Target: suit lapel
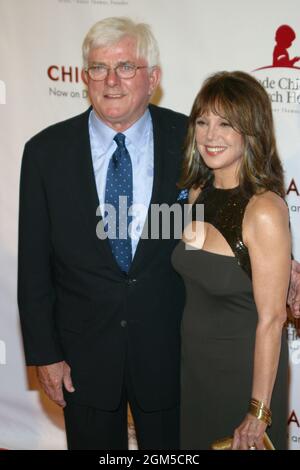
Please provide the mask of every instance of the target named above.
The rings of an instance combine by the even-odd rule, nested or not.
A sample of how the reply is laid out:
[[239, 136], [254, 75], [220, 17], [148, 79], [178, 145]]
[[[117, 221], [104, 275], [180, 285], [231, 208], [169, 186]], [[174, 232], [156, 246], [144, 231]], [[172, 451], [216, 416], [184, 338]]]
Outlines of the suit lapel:
[[[173, 150], [167, 142], [173, 142], [174, 140], [170, 134], [170, 130], [172, 134], [172, 128], [164, 122], [161, 116], [160, 108], [150, 105], [149, 108], [151, 114], [153, 126], [154, 150], [154, 170], [153, 189], [147, 216], [148, 224], [149, 228], [151, 225], [151, 205], [156, 204], [168, 203], [170, 198], [170, 194], [172, 190], [176, 190], [174, 182], [175, 178], [172, 173], [173, 168], [169, 168], [171, 161]], [[157, 246], [158, 240], [145, 239], [141, 238], [138, 244], [136, 252], [129, 273], [131, 274], [135, 272], [145, 264], [147, 263], [147, 259], [150, 259]], [[170, 177], [166, 178], [167, 173]], [[177, 171], [175, 167], [173, 171]]]
[[112, 254], [108, 239], [104, 240], [100, 240], [97, 236], [96, 232], [97, 224], [101, 222], [102, 217], [96, 214], [99, 202], [93, 167], [88, 126], [88, 120], [91, 107], [89, 110], [80, 117], [79, 117], [71, 131], [71, 140], [72, 144], [70, 148], [70, 167], [72, 170], [69, 175], [70, 190], [72, 193], [72, 198], [75, 199], [78, 209], [81, 213], [82, 219], [86, 221], [87, 225], [87, 232], [91, 235], [93, 242], [98, 250], [109, 259], [111, 264], [115, 269], [120, 270]]

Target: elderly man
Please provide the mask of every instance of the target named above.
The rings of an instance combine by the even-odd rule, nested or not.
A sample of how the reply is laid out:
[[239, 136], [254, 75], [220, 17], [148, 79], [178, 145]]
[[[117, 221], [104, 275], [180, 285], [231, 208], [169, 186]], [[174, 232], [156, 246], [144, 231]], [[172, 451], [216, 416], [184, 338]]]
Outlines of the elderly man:
[[[181, 280], [172, 268], [170, 259], [177, 240], [172, 235], [166, 240], [160, 232], [151, 238], [141, 237], [143, 227], [152, 225], [150, 206], [157, 204], [171, 205], [177, 200], [182, 148], [188, 117], [148, 103], [160, 80], [159, 55], [156, 41], [147, 25], [137, 24], [127, 18], [108, 18], [94, 24], [82, 44], [86, 79], [92, 107], [85, 113], [50, 127], [32, 138], [25, 146], [21, 174], [19, 260], [19, 304], [27, 365], [37, 365], [39, 379], [47, 395], [64, 409], [69, 449], [127, 449], [127, 404], [131, 407], [140, 449], [170, 449], [179, 447], [179, 380], [180, 324], [184, 301], [184, 288]], [[108, 215], [110, 207], [115, 210], [115, 228]], [[137, 210], [129, 211], [120, 202], [121, 198]], [[127, 234], [131, 224], [131, 237], [121, 236], [121, 232]], [[291, 300], [297, 302], [297, 293], [294, 289]]]
[[[64, 408], [69, 449], [127, 449], [127, 402], [131, 405], [140, 449], [169, 449], [178, 447], [179, 360], [179, 330], [184, 301], [184, 292], [181, 280], [172, 268], [170, 259], [176, 240], [162, 238], [161, 234], [152, 239], [140, 236], [151, 204], [173, 204], [179, 195], [176, 186], [180, 171], [181, 153], [187, 119], [184, 115], [150, 105], [149, 101], [160, 80], [159, 55], [156, 41], [147, 25], [137, 24], [126, 18], [108, 18], [95, 24], [82, 43], [87, 84], [92, 107], [85, 113], [44, 130], [26, 144], [22, 165], [20, 209], [19, 280], [19, 303], [27, 364], [37, 365], [39, 378], [48, 396]], [[98, 229], [106, 215], [99, 205], [108, 204], [118, 210], [118, 196], [126, 197], [129, 205], [141, 205], [147, 209], [138, 211], [132, 216], [135, 232], [131, 239], [102, 238]], [[151, 226], [150, 211], [147, 220]]]

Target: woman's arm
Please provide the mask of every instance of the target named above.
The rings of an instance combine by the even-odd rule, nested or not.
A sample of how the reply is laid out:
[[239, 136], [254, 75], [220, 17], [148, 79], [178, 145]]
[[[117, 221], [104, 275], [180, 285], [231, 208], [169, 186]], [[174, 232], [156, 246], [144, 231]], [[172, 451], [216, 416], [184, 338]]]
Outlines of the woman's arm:
[[[278, 366], [281, 344], [282, 328], [286, 318], [286, 301], [290, 276], [291, 264], [291, 241], [289, 229], [288, 212], [287, 206], [281, 198], [274, 193], [268, 192], [262, 195], [253, 197], [246, 211], [243, 226], [243, 234], [244, 242], [248, 248], [252, 267], [254, 297], [258, 313], [258, 322], [256, 332], [252, 397], [264, 403], [269, 409]], [[244, 420], [236, 430], [234, 436], [233, 449], [247, 449], [255, 443], [256, 448], [263, 449], [263, 435], [267, 424], [248, 413]]]

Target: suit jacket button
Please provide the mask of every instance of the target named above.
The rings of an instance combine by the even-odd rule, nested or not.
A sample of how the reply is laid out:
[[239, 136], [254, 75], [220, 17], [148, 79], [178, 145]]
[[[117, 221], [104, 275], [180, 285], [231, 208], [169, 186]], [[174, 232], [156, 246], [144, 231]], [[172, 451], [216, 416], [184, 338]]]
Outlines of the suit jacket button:
[[125, 328], [127, 325], [127, 321], [126, 320], [122, 320], [120, 323], [121, 327]]
[[128, 279], [127, 282], [128, 286], [134, 286], [136, 284], [137, 280], [138, 279], [132, 278]]

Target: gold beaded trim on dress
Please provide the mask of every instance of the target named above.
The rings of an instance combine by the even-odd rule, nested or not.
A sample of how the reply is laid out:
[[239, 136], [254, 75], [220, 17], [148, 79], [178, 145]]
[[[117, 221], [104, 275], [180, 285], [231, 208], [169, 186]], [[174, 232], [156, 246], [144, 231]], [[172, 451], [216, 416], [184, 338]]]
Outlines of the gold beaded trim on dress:
[[[252, 275], [249, 253], [247, 247], [244, 245], [242, 237], [242, 225], [245, 209], [250, 199], [243, 195], [239, 187], [231, 189], [224, 189], [216, 188], [212, 185], [203, 189], [195, 204], [204, 204], [204, 221], [214, 226], [223, 236], [231, 248], [239, 264], [251, 279]], [[193, 207], [193, 220], [195, 220], [195, 207]]]

